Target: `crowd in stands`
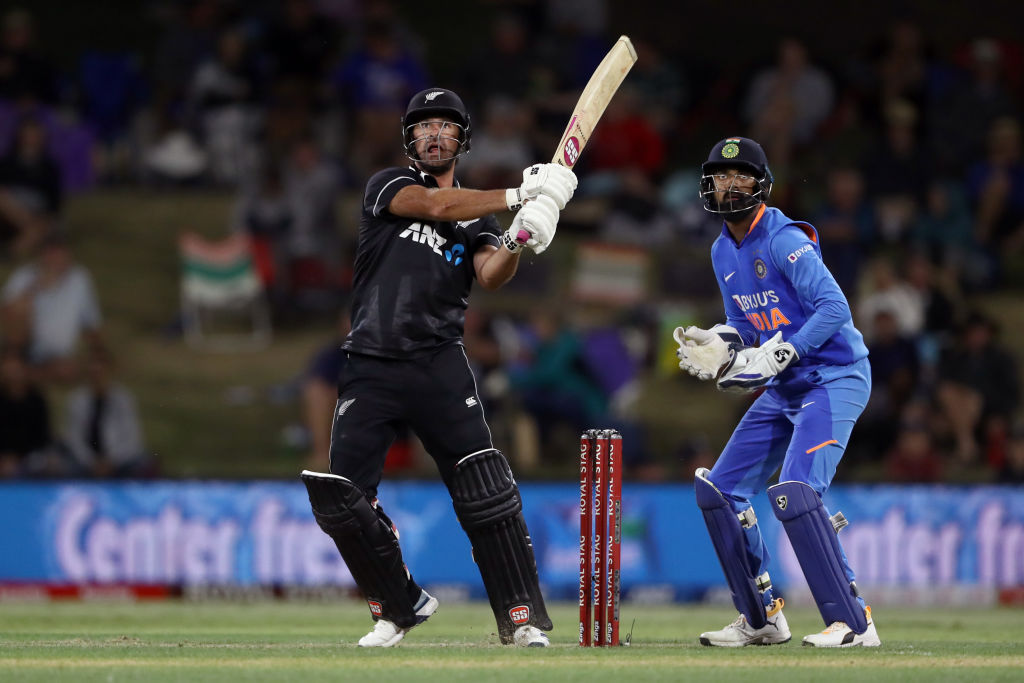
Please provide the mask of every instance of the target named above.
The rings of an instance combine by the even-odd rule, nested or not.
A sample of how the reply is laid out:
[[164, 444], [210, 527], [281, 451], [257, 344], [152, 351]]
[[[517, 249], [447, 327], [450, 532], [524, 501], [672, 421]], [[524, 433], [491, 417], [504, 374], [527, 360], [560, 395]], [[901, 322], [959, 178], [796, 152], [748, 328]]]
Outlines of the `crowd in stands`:
[[[816, 52], [808, 42], [779, 35], [769, 56], [750, 51], [748, 62], [715, 70], [637, 32], [633, 37], [640, 59], [606, 112], [577, 169], [581, 185], [559, 228], [567, 237], [650, 251], [657, 284], [644, 305], [609, 305], [614, 314], [599, 327], [543, 309], [530, 318], [498, 311], [472, 312], [467, 322], [467, 350], [478, 369], [482, 395], [496, 425], [507, 425], [525, 465], [542, 461], [560, 429], [572, 433], [605, 421], [629, 433], [627, 462], [636, 476], [659, 477], [658, 456], [645, 446], [643, 416], [629, 410], [639, 379], [657, 364], [660, 306], [683, 302], [696, 306], [695, 323], [712, 324], [719, 313], [706, 253], [721, 224], [703, 211], [697, 195], [699, 164], [714, 141], [730, 133], [752, 136], [765, 146], [776, 179], [771, 204], [818, 227], [825, 260], [847, 295], [871, 351], [874, 391], [846, 457], [893, 481], [955, 481], [967, 472], [982, 480], [1024, 483], [1024, 433], [1018, 353], [989, 303], [1019, 284], [1024, 238], [1024, 164], [1020, 124], [1024, 102], [1024, 42], [975, 35], [937, 46], [919, 18], [896, 15], [852, 53]], [[383, 166], [404, 163], [397, 126], [410, 95], [433, 83], [461, 91], [473, 114], [473, 150], [460, 165], [462, 182], [471, 187], [515, 186], [522, 167], [550, 156], [580, 89], [612, 40], [608, 2], [485, 2], [476, 35], [459, 34], [455, 65], [440, 67], [439, 46], [392, 0], [294, 0], [250, 5], [232, 0], [167, 0], [150, 54], [88, 53], [63, 73], [40, 46], [47, 21], [25, 9], [7, 10], [0, 27], [0, 256], [17, 266], [3, 286], [0, 466], [4, 474], [52, 472], [137, 475], [152, 471], [130, 392], [110, 379], [118, 352], [103, 341], [100, 301], [86, 268], [76, 262], [64, 217], [68, 196], [111, 184], [135, 184], [175, 191], [213, 187], [236, 197], [229, 231], [246, 235], [277, 320], [300, 308], [332, 316], [343, 309], [351, 275], [356, 216], [339, 215], [339, 198], [358, 196], [368, 175]], [[310, 414], [331, 401], [330, 378], [342, 360], [329, 352], [338, 341], [326, 338], [324, 352], [311, 361], [304, 395]], [[48, 386], [75, 387], [59, 439], [49, 423], [46, 395]], [[322, 420], [311, 417], [312, 463], [326, 458]], [[706, 458], [709, 448], [698, 433], [681, 446], [691, 459]]]

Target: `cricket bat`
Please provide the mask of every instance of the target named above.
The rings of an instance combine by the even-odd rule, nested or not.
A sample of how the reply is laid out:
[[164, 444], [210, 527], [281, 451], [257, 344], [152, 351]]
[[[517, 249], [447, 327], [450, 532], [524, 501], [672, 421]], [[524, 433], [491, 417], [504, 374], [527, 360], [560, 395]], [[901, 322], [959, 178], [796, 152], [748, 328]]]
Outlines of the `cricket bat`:
[[[552, 163], [556, 163], [571, 169], [575, 166], [592, 133], [612, 98], [637, 59], [636, 51], [628, 36], [622, 34], [602, 60], [592, 75], [578, 100], [552, 159]], [[529, 237], [529, 233], [520, 230], [519, 239], [525, 242]]]
[[622, 35], [602, 60], [592, 75], [578, 100], [556, 151], [551, 162], [556, 163], [571, 169], [575, 166], [593, 131], [609, 103], [637, 59], [637, 54], [630, 40], [626, 35]]

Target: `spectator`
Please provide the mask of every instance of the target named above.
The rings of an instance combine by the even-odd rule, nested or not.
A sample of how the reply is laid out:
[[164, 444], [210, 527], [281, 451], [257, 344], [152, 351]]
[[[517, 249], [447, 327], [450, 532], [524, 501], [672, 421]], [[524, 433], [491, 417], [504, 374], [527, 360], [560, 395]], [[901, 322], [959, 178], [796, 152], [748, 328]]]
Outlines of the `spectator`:
[[560, 443], [558, 429], [568, 429], [574, 436], [598, 424], [607, 413], [609, 398], [585, 367], [582, 355], [580, 336], [553, 311], [538, 310], [530, 317], [528, 334], [532, 335], [534, 343], [525, 367], [515, 368], [510, 372], [511, 386], [520, 398], [523, 408], [535, 421], [541, 449], [553, 461], [554, 451]]
[[746, 94], [742, 112], [751, 129], [751, 136], [764, 142], [772, 150], [776, 167], [786, 167], [791, 160], [793, 148], [801, 146], [811, 141], [834, 106], [835, 90], [831, 77], [823, 70], [810, 62], [805, 45], [797, 39], [787, 38], [779, 42], [775, 64], [757, 73]]
[[[618, 175], [618, 180], [613, 186], [643, 188], [644, 194], [648, 194], [664, 170], [666, 147], [665, 141], [641, 108], [641, 100], [638, 91], [628, 84], [623, 84], [610, 103], [593, 135], [584, 158], [586, 173], [599, 177], [603, 175]], [[590, 183], [595, 184], [597, 179], [591, 178]], [[581, 183], [586, 184], [588, 179], [581, 179]]]
[[1017, 110], [1011, 85], [1008, 81], [1001, 43], [991, 38], [976, 38], [967, 43], [959, 52], [957, 61], [961, 67], [962, 76], [948, 88], [947, 93], [929, 107], [931, 145], [942, 168], [946, 173], [958, 176], [965, 172], [977, 149], [982, 149], [985, 143], [984, 136], [996, 119], [1016, 114]]
[[843, 291], [855, 291], [864, 259], [868, 257], [875, 243], [873, 211], [865, 196], [864, 180], [861, 171], [854, 166], [840, 164], [830, 167], [826, 178], [827, 194], [823, 205], [818, 209], [812, 222], [822, 236], [823, 257]]
[[885, 110], [885, 123], [882, 138], [869, 153], [864, 163], [863, 174], [868, 183], [868, 193], [874, 200], [879, 238], [888, 243], [903, 243], [920, 207], [932, 178], [933, 166], [928, 154], [919, 141], [917, 128], [920, 112], [908, 101], [899, 99], [890, 101]]
[[28, 11], [21, 9], [11, 9], [4, 15], [0, 43], [0, 99], [23, 103], [53, 105], [57, 98], [57, 80], [55, 70], [47, 58], [40, 54], [35, 45], [35, 29], [33, 17]]
[[73, 383], [79, 379], [80, 369], [76, 354], [80, 337], [84, 336], [93, 352], [103, 349], [100, 307], [89, 270], [76, 262], [70, 247], [63, 236], [55, 233], [48, 237], [35, 261], [20, 267], [11, 274], [3, 289], [2, 319], [7, 342], [16, 348], [26, 350], [36, 378], [43, 382]]
[[15, 350], [5, 347], [0, 353], [0, 478], [10, 478], [26, 475], [42, 461], [48, 461], [52, 448], [49, 408], [46, 398], [38, 386], [31, 379], [28, 366]]
[[963, 318], [966, 306], [961, 288], [948, 268], [937, 268], [925, 253], [917, 250], [910, 252], [905, 258], [903, 263], [906, 283], [920, 298], [923, 309], [923, 324], [918, 339], [918, 345], [923, 353], [925, 345], [936, 350], [926, 352], [927, 357], [933, 362], [937, 361], [937, 348], [950, 342], [955, 333], [956, 326]]
[[595, 130], [585, 157], [577, 171], [580, 175], [580, 196], [604, 195], [610, 197], [609, 205], [598, 226], [603, 239], [620, 243], [665, 244], [673, 237], [674, 224], [667, 211], [662, 210], [659, 184], [663, 177], [667, 149], [665, 141], [641, 108], [639, 93], [631, 86], [624, 84], [609, 104], [599, 127]]
[[878, 312], [884, 310], [892, 314], [896, 322], [899, 333], [907, 338], [914, 338], [922, 331], [924, 323], [924, 304], [921, 293], [909, 285], [897, 272], [892, 259], [884, 254], [874, 257], [865, 279], [865, 285], [862, 289], [862, 294], [855, 308], [858, 324], [866, 342], [871, 345], [875, 334], [873, 324]]
[[533, 110], [523, 101], [502, 96], [493, 96], [486, 101], [482, 124], [474, 128], [472, 150], [460, 163], [460, 176], [467, 185], [477, 187], [507, 187], [516, 186], [522, 182], [522, 169], [529, 167], [537, 156], [531, 147], [529, 136], [533, 123]]
[[292, 143], [284, 169], [284, 186], [293, 219], [287, 238], [288, 270], [287, 274], [288, 290], [291, 303], [301, 308], [321, 310], [325, 308], [337, 309], [341, 266], [341, 248], [336, 215], [336, 192], [341, 183], [341, 177], [335, 165], [324, 159], [312, 137], [306, 134]]
[[292, 143], [285, 161], [271, 154], [263, 161], [258, 180], [243, 189], [235, 205], [232, 230], [248, 234], [252, 240], [255, 261], [262, 280], [279, 314], [291, 314], [297, 309], [336, 307], [341, 285], [341, 241], [336, 221], [335, 193], [340, 184], [339, 175], [334, 166], [323, 159], [312, 137], [305, 135]]
[[[523, 102], [529, 99], [536, 87], [537, 56], [524, 19], [513, 11], [499, 11], [490, 24], [488, 36], [483, 45], [465, 62], [465, 71], [461, 76], [463, 90], [474, 93], [482, 102], [498, 97]], [[474, 137], [474, 149], [477, 143]]]
[[635, 370], [634, 363], [625, 344], [614, 329], [596, 329], [584, 334], [577, 332], [563, 322], [560, 313], [553, 310], [538, 310], [530, 316], [527, 336], [533, 337], [526, 366], [509, 369], [511, 386], [523, 409], [535, 422], [541, 450], [551, 462], [556, 462], [557, 451], [563, 446], [567, 430], [573, 439], [587, 429], [611, 425], [623, 434], [623, 465], [631, 476], [655, 478], [663, 474], [662, 469], [651, 463], [647, 452], [646, 435], [642, 426], [628, 411]]
[[64, 438], [77, 473], [100, 478], [115, 477], [139, 477], [153, 474], [153, 464], [143, 445], [143, 435], [133, 394], [114, 379], [114, 360], [107, 352], [96, 352], [91, 355], [87, 364], [87, 380], [71, 392], [67, 399]]
[[968, 289], [988, 288], [994, 272], [990, 259], [975, 238], [971, 213], [968, 206], [965, 190], [961, 183], [949, 180], [936, 180], [929, 185], [923, 210], [919, 215], [909, 233], [911, 243], [915, 246], [927, 250], [941, 267], [956, 270]]
[[573, 0], [569, 2], [542, 2], [543, 24], [540, 32], [543, 45], [539, 48], [561, 74], [560, 79], [570, 90], [583, 87], [608, 49], [606, 36], [610, 34], [609, 28], [610, 0]]
[[[661, 184], [660, 205], [669, 213], [675, 225], [676, 242], [687, 246], [703, 248], [714, 240], [721, 231], [721, 220], [715, 215], [705, 211], [702, 198], [691, 190], [695, 186], [699, 186], [700, 172], [684, 167], [680, 167], [671, 172]], [[709, 278], [687, 278], [686, 287], [693, 287], [694, 294], [718, 295], [705, 286]], [[693, 263], [673, 264], [673, 270], [685, 275], [693, 272]], [[677, 285], [667, 283], [661, 286], [670, 291], [677, 288]]]
[[919, 421], [905, 421], [901, 425], [893, 446], [888, 451], [885, 456], [885, 474], [888, 481], [902, 483], [937, 483], [942, 481], [944, 474], [943, 461], [933, 442], [933, 438], [926, 423]]
[[18, 256], [30, 255], [46, 235], [61, 209], [62, 197], [60, 169], [48, 151], [46, 130], [40, 120], [27, 115], [18, 123], [12, 147], [0, 161], [0, 236], [4, 243], [10, 243], [12, 253]]
[[193, 120], [208, 153], [213, 180], [222, 183], [235, 183], [253, 168], [255, 160], [251, 151], [260, 112], [260, 76], [251, 57], [245, 35], [238, 29], [228, 29], [221, 33], [218, 39], [216, 55], [202, 62], [194, 74], [188, 91], [189, 107]]
[[132, 128], [138, 121], [138, 115], [149, 97], [151, 87], [141, 59], [131, 52], [116, 52], [94, 49], [86, 52], [79, 58], [76, 76], [79, 91], [78, 98], [82, 121], [94, 134], [103, 154], [102, 158], [108, 177], [116, 176], [128, 169], [120, 167], [126, 165], [129, 160], [127, 155]]
[[[1004, 434], [1009, 431], [1000, 425], [1009, 425], [1021, 397], [1017, 362], [1011, 353], [997, 341], [997, 326], [989, 317], [979, 312], [972, 312], [961, 327], [955, 344], [942, 355], [938, 371], [939, 381], [937, 396], [940, 409], [946, 420], [955, 443], [955, 452], [958, 462], [963, 465], [978, 464], [981, 440], [990, 435]], [[986, 443], [986, 450], [992, 446]]]
[[872, 453], [883, 453], [888, 446], [896, 441], [901, 416], [918, 388], [920, 377], [920, 363], [914, 340], [901, 334], [895, 317], [891, 311], [882, 308], [875, 313], [872, 329], [874, 333], [871, 342], [868, 346], [871, 362], [872, 393], [860, 422], [865, 427], [860, 431], [872, 445]]
[[974, 209], [976, 237], [979, 242], [992, 252], [999, 255], [1017, 251], [1024, 245], [1024, 162], [1021, 157], [1021, 133], [1019, 121], [1011, 117], [1004, 117], [995, 120], [989, 129], [987, 152], [985, 158], [972, 164], [968, 172], [967, 185], [970, 201]]
[[669, 59], [655, 43], [638, 36], [633, 42], [638, 56], [637, 60], [630, 72], [628, 82], [637, 95], [640, 107], [647, 119], [663, 139], [672, 147], [679, 120], [690, 104], [690, 85], [685, 75], [673, 60]]
[[301, 100], [308, 106], [318, 106], [324, 104], [324, 94], [321, 90], [326, 78], [330, 62], [335, 56], [338, 43], [338, 28], [332, 20], [320, 14], [313, 0], [286, 0], [280, 17], [276, 17], [269, 29], [265, 45], [276, 90], [285, 90]]
[[892, 22], [882, 40], [873, 49], [875, 53], [872, 68], [872, 82], [864, 118], [874, 127], [885, 126], [890, 106], [896, 100], [908, 103], [917, 112], [927, 106], [929, 99], [928, 85], [932, 63], [930, 47], [927, 43], [921, 25], [912, 19], [900, 16]]
[[152, 79], [156, 87], [155, 106], [158, 134], [162, 134], [185, 124], [183, 112], [187, 91], [200, 64], [216, 52], [217, 27], [221, 17], [221, 8], [217, 0], [186, 0], [170, 6], [169, 24], [162, 33], [155, 47], [154, 64], [152, 70]]
[[257, 181], [243, 190], [235, 205], [232, 229], [248, 235], [251, 241], [254, 260], [264, 287], [275, 304], [283, 303], [286, 298], [286, 287], [285, 278], [288, 266], [288, 239], [295, 222], [295, 215], [292, 204], [285, 190], [281, 162], [269, 157], [264, 163]]
[[364, 182], [372, 169], [395, 164], [394, 142], [395, 130], [412, 95], [428, 87], [426, 65], [399, 37], [397, 23], [390, 13], [376, 12], [368, 18], [360, 45], [341, 62], [332, 79], [343, 106], [350, 115], [350, 139], [347, 143], [349, 166], [355, 183]]

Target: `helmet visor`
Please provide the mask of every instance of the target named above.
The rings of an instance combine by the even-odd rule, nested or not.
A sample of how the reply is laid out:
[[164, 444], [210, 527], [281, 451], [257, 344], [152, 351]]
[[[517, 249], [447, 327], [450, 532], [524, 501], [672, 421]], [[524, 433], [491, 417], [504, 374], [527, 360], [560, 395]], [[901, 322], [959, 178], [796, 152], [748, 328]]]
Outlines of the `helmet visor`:
[[463, 150], [467, 137], [465, 128], [461, 124], [447, 119], [431, 117], [406, 126], [404, 130], [407, 152], [412, 159], [423, 161], [449, 161], [459, 156]]
[[700, 181], [700, 194], [708, 211], [727, 216], [746, 211], [767, 200], [771, 187], [771, 182], [767, 176], [761, 177], [751, 174], [751, 169], [729, 169], [721, 168], [706, 169]]

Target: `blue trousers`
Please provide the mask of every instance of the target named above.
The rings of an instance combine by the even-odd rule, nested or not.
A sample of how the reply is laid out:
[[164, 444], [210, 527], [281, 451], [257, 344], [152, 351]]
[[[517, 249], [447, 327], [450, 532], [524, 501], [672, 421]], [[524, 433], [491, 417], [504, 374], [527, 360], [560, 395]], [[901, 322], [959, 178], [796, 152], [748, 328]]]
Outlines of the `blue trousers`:
[[[844, 452], [855, 423], [867, 404], [871, 389], [870, 366], [866, 358], [847, 366], [820, 366], [812, 369], [794, 368], [793, 376], [770, 386], [754, 402], [743, 416], [710, 473], [709, 478], [738, 512], [750, 507], [749, 500], [764, 489], [774, 473], [779, 471], [779, 481], [797, 481], [809, 484], [820, 496], [828, 489]], [[756, 576], [768, 570], [770, 556], [757, 524], [745, 529], [748, 556]], [[841, 559], [850, 582], [856, 578], [843, 552]], [[764, 596], [766, 605], [773, 597], [769, 589]]]

